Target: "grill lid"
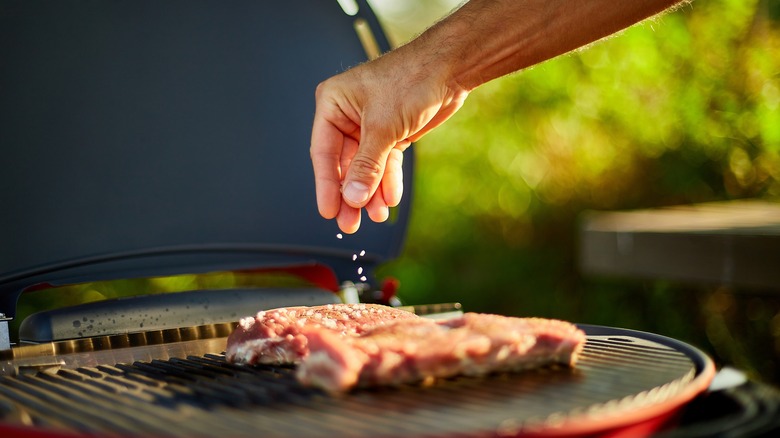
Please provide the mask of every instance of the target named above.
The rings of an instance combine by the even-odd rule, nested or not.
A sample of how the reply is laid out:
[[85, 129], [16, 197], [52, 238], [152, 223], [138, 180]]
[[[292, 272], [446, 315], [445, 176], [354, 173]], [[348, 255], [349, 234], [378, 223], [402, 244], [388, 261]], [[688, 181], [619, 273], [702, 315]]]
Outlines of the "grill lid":
[[[0, 0], [0, 91], [0, 125], [4, 155], [0, 163], [0, 242], [0, 318], [16, 316], [16, 300], [24, 289], [40, 284], [59, 285], [104, 280], [224, 271], [315, 262], [331, 267], [340, 281], [357, 280], [352, 253], [365, 249], [361, 264], [369, 280], [375, 265], [398, 254], [408, 218], [408, 195], [394, 213], [394, 220], [381, 224], [366, 221], [359, 235], [337, 240], [335, 224], [322, 219], [317, 212], [309, 153], [315, 86], [321, 81], [390, 47], [366, 1], [356, 0], [357, 10], [345, 12], [336, 1], [306, 0], [265, 2], [238, 0], [228, 3], [209, 0], [135, 0], [62, 2], [54, 0]], [[412, 184], [412, 154], [404, 160], [405, 184]]]

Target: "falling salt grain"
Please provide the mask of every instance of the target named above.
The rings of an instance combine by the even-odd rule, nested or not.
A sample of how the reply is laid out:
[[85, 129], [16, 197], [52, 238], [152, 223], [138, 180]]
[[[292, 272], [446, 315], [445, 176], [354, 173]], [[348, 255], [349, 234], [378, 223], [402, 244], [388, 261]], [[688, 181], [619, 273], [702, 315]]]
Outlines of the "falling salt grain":
[[336, 235], [337, 239], [343, 239], [343, 235], [341, 233], [337, 233]]
[[357, 271], [358, 275], [362, 274], [363, 270], [362, 266], [361, 268], [360, 266]]
[[362, 257], [363, 256], [365, 256], [366, 252], [365, 250], [362, 250], [359, 255]]
[[362, 276], [361, 275], [360, 280], [365, 282], [367, 279], [367, 277], [366, 276]]
[[353, 254], [352, 259], [354, 262], [357, 258], [357, 254]]

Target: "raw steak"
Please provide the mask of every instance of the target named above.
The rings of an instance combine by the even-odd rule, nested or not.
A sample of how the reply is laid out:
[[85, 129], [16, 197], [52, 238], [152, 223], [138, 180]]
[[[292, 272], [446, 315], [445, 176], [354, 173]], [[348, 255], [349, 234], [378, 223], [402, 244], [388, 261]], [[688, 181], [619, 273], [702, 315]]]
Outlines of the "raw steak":
[[242, 318], [237, 328], [232, 332], [227, 341], [226, 357], [229, 362], [248, 364], [264, 363], [268, 364], [299, 363], [308, 353], [307, 338], [300, 333], [305, 329], [327, 330], [337, 337], [350, 336], [357, 336], [376, 326], [402, 319], [420, 319], [416, 314], [387, 306], [368, 304], [332, 304], [323, 306], [299, 307], [282, 308], [259, 312], [256, 316]]
[[459, 375], [481, 375], [498, 371], [514, 371], [555, 363], [573, 366], [585, 343], [585, 334], [574, 325], [563, 321], [535, 318], [517, 318], [486, 314], [466, 313], [461, 317], [440, 322], [422, 318], [401, 320], [367, 330], [358, 336], [346, 337], [332, 331], [314, 327], [304, 328], [301, 333], [308, 340], [309, 354], [298, 367], [297, 376], [302, 383], [319, 387], [330, 392], [341, 392], [354, 386], [391, 385]]

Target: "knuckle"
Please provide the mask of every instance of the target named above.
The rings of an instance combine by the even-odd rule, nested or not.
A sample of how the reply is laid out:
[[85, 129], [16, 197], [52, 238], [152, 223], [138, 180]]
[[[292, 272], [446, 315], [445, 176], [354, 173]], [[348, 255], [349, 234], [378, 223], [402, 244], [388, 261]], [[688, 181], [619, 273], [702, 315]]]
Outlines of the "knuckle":
[[350, 169], [353, 174], [359, 178], [375, 178], [381, 176], [384, 167], [376, 160], [372, 158], [364, 156], [360, 156], [353, 159], [350, 165]]
[[315, 91], [315, 98], [320, 98], [325, 91], [328, 86], [327, 81], [323, 81], [325, 82], [321, 82], [316, 86]]
[[322, 101], [323, 89], [323, 84], [321, 83], [315, 87], [314, 98], [315, 104], [316, 106], [320, 105], [321, 99]]

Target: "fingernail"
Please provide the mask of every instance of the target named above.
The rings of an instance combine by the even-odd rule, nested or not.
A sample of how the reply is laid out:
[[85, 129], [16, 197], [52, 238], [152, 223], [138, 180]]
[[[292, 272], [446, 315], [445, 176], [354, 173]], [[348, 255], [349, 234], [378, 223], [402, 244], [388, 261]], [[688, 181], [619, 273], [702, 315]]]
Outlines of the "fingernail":
[[362, 183], [353, 181], [346, 184], [343, 191], [343, 195], [346, 199], [355, 204], [361, 204], [368, 200], [369, 194], [369, 187]]

